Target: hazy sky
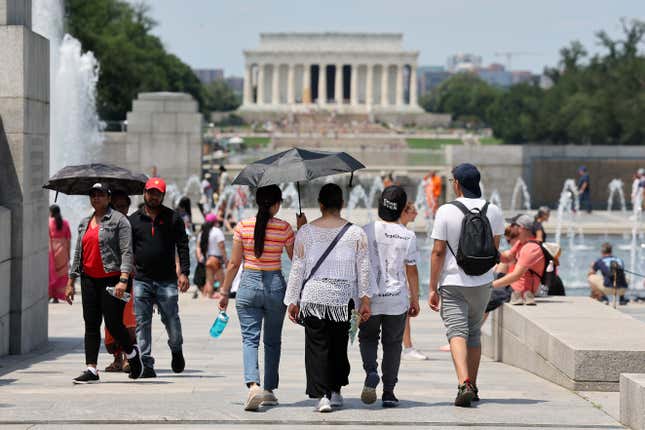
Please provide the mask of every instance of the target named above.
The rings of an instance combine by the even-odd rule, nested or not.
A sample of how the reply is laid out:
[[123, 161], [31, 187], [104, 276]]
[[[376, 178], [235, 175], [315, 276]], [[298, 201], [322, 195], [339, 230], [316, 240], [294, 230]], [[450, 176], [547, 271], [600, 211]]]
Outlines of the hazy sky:
[[168, 49], [194, 68], [223, 68], [226, 75], [242, 75], [244, 62], [241, 50], [256, 48], [260, 32], [305, 31], [309, 32], [332, 31], [400, 32], [404, 34], [404, 48], [420, 51], [419, 65], [445, 65], [447, 56], [459, 52], [468, 52], [483, 56], [484, 64], [497, 61], [505, 64], [505, 58], [493, 56], [497, 52], [508, 51], [530, 53], [513, 57], [512, 68], [540, 72], [544, 65], [556, 65], [559, 49], [573, 40], [578, 39], [591, 51], [598, 50], [593, 33], [603, 28], [615, 36], [620, 34], [620, 17], [645, 19], [645, 0], [355, 0], [144, 0], [151, 8], [151, 13], [159, 26], [153, 31], [161, 38]]

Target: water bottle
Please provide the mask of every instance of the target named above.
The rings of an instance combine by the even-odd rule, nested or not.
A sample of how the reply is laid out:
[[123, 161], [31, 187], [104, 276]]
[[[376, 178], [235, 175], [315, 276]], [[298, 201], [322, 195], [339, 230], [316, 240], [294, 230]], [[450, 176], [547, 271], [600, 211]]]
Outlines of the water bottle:
[[216, 318], [210, 329], [210, 335], [214, 338], [219, 338], [226, 326], [229, 320], [229, 316], [224, 311], [220, 311], [220, 312]]
[[111, 295], [114, 297], [127, 303], [130, 299], [130, 293], [126, 292], [125, 291], [122, 297], [116, 297], [115, 294], [115, 287], [113, 286], [109, 286], [111, 287], [106, 287], [106, 291]]

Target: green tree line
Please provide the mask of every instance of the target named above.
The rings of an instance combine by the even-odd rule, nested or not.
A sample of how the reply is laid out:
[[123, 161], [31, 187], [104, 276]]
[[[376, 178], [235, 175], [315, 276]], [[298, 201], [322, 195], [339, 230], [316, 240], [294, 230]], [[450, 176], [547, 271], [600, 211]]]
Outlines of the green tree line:
[[591, 56], [580, 42], [575, 41], [560, 51], [560, 61], [557, 68], [546, 68], [545, 74], [553, 84], [545, 89], [536, 84], [523, 83], [504, 89], [493, 87], [472, 74], [460, 73], [445, 81], [430, 93], [420, 98], [420, 103], [427, 112], [452, 113], [454, 119], [469, 123], [484, 124], [491, 127], [495, 136], [509, 143], [542, 142], [556, 144], [614, 144], [635, 145], [645, 143], [645, 56], [641, 50], [645, 38], [645, 22], [637, 20], [622, 20], [622, 37], [613, 40], [605, 31], [596, 32], [596, 38], [603, 52]]
[[184, 63], [176, 56], [166, 51], [160, 39], [150, 33], [156, 24], [150, 16], [148, 7], [143, 3], [132, 5], [123, 0], [65, 0], [66, 31], [79, 40], [84, 50], [93, 52], [100, 64], [97, 91], [97, 109], [101, 119], [110, 121], [123, 120], [131, 109], [133, 100], [139, 92], [170, 91], [190, 93], [198, 102], [202, 113], [207, 114], [211, 111], [220, 110], [226, 111], [235, 109], [240, 103], [239, 98], [224, 81], [217, 81], [207, 85], [203, 85], [188, 65]]

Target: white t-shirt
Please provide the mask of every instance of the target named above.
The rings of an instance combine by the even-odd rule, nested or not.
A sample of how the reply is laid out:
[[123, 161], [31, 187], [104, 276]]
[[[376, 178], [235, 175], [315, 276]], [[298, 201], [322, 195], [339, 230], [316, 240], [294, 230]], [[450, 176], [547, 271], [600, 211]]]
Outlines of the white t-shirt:
[[390, 223], [379, 220], [368, 224], [364, 228], [368, 238], [370, 267], [370, 289], [372, 293], [371, 304], [371, 313], [375, 315], [399, 315], [406, 312], [409, 307], [409, 291], [405, 269], [405, 265], [416, 265], [417, 255], [416, 235], [400, 223]]
[[[451, 204], [444, 204], [437, 211], [431, 236], [433, 239], [447, 241], [455, 254], [457, 253], [462, 223], [464, 216], [460, 209]], [[494, 277], [493, 269], [483, 275], [477, 276], [467, 275], [458, 265], [455, 257], [451, 251], [447, 249], [443, 267], [438, 286], [461, 286], [472, 287], [484, 285], [493, 281]], [[491, 225], [493, 236], [503, 236], [505, 226], [501, 209], [490, 203], [486, 213]], [[461, 198], [456, 199], [469, 209], [482, 208], [486, 201], [482, 199]]]
[[[219, 244], [225, 241], [225, 237], [221, 229], [213, 226], [209, 233], [207, 256], [215, 256], [219, 257], [223, 256], [221, 249], [219, 248]], [[197, 243], [201, 243], [201, 234], [200, 232]]]

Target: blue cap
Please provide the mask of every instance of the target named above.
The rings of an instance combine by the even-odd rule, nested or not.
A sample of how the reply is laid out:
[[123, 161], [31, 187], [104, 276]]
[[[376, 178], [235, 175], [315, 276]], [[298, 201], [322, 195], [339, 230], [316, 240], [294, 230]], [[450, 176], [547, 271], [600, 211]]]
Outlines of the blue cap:
[[464, 197], [469, 198], [481, 198], [481, 189], [479, 184], [480, 180], [480, 173], [476, 167], [469, 163], [462, 163], [453, 168], [452, 173], [453, 177], [457, 180], [462, 191]]

